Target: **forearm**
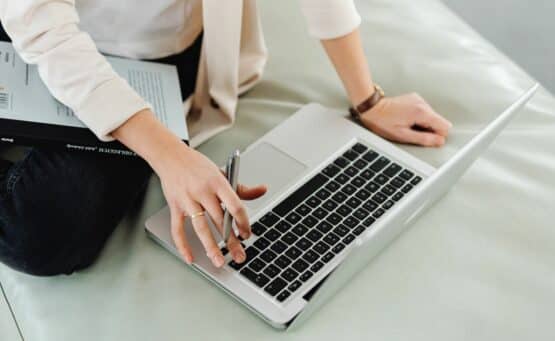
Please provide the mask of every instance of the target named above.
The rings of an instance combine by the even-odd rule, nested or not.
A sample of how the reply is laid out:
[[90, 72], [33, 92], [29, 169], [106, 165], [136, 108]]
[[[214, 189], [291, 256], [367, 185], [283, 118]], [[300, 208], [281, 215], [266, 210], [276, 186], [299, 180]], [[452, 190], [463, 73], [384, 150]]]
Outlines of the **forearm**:
[[374, 92], [372, 77], [368, 66], [367, 61], [362, 45], [359, 29], [357, 29], [342, 37], [322, 41], [325, 50], [333, 64], [346, 90], [352, 104], [356, 105], [368, 98]]
[[134, 115], [123, 124], [112, 132], [112, 136], [147, 161], [155, 172], [159, 173], [166, 162], [170, 162], [173, 157], [171, 153], [182, 152], [184, 146], [187, 151], [188, 147], [174, 134], [161, 123], [149, 109], [138, 112]]

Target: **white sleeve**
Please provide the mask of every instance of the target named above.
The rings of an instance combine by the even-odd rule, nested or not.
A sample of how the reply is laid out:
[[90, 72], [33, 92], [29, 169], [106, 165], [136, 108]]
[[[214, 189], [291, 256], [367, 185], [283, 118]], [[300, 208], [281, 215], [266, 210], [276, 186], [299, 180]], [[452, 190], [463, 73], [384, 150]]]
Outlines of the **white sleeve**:
[[301, 9], [307, 21], [309, 34], [314, 37], [320, 39], [331, 39], [343, 36], [355, 30], [361, 24], [361, 18], [356, 8], [353, 0], [301, 0]]
[[138, 111], [149, 107], [148, 103], [137, 94], [124, 79], [118, 76], [98, 50], [89, 35], [79, 30], [77, 25], [79, 20], [75, 5], [75, 0], [0, 0], [0, 21], [13, 42], [14, 47], [25, 62], [37, 65], [40, 76], [52, 94], [60, 101], [72, 109], [80, 120], [102, 140], [109, 141], [113, 140], [110, 133]]

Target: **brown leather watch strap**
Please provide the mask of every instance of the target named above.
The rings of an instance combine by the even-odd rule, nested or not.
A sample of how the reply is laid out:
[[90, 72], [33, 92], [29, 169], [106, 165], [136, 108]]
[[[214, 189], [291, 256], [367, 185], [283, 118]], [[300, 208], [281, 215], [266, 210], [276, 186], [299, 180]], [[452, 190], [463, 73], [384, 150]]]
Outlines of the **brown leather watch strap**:
[[385, 93], [379, 85], [374, 84], [375, 91], [371, 96], [359, 104], [355, 107], [350, 107], [349, 110], [350, 114], [355, 121], [360, 121], [360, 115], [369, 110], [373, 108], [379, 101], [385, 97]]

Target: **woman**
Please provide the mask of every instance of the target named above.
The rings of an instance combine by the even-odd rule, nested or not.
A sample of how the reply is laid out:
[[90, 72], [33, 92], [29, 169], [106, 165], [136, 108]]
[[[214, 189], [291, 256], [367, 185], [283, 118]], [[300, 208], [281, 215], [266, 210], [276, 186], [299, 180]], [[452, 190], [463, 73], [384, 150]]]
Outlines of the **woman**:
[[[74, 110], [77, 116], [103, 141], [116, 139], [137, 153], [141, 158], [128, 158], [31, 148], [25, 158], [15, 163], [4, 161], [1, 169], [2, 183], [0, 187], [0, 260], [15, 269], [35, 275], [52, 275], [72, 272], [86, 267], [94, 261], [110, 234], [134, 200], [142, 191], [152, 169], [160, 178], [164, 194], [171, 210], [172, 235], [179, 252], [188, 264], [194, 260], [183, 231], [184, 216], [191, 216], [194, 228], [215, 266], [223, 266], [224, 259], [202, 215], [205, 210], [220, 227], [223, 219], [222, 204], [231, 211], [243, 239], [250, 236], [248, 217], [240, 199], [254, 199], [264, 194], [265, 186], [239, 187], [237, 194], [232, 190], [216, 165], [182, 142], [158, 121], [148, 104], [121, 78], [117, 76], [99, 52], [132, 58], [149, 59], [177, 65], [184, 99], [189, 98], [185, 105], [192, 146], [197, 145], [233, 122], [238, 95], [250, 87], [260, 78], [266, 55], [254, 0], [180, 0], [79, 0], [0, 0], [0, 21], [19, 54], [26, 62], [37, 64], [41, 77], [53, 95]], [[360, 19], [352, 0], [301, 0], [301, 7], [306, 17], [310, 34], [321, 41], [343, 83], [356, 116], [365, 127], [392, 141], [428, 146], [443, 146], [451, 124], [432, 110], [417, 94], [385, 98], [372, 80], [363, 51], [358, 29]], [[245, 253], [237, 239], [232, 237], [228, 245], [234, 261], [244, 262]]]

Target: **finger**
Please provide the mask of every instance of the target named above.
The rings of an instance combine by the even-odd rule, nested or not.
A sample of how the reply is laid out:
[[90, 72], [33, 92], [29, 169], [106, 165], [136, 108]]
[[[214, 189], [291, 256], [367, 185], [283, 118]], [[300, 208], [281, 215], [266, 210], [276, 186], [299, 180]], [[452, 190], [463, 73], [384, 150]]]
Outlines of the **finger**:
[[178, 251], [188, 264], [190, 264], [194, 261], [193, 255], [186, 239], [184, 228], [184, 220], [185, 218], [183, 212], [179, 208], [175, 207], [170, 207], [171, 225], [171, 232], [172, 238], [175, 244]]
[[[207, 221], [205, 216], [196, 216], [195, 218], [191, 217], [191, 221], [195, 231], [206, 251], [207, 256], [210, 258], [215, 267], [219, 267], [223, 266], [224, 262], [224, 258], [211, 232]], [[194, 215], [200, 212], [203, 212], [204, 210], [200, 204], [191, 202], [186, 204], [186, 209], [190, 216]]]
[[[233, 230], [232, 230], [229, 236], [229, 238], [227, 243], [227, 247], [229, 250], [234, 261], [238, 263], [243, 263], [246, 259], [246, 254], [240, 241], [236, 236]], [[223, 234], [223, 226], [218, 226], [220, 227], [217, 227], [221, 234]]]
[[416, 116], [416, 124], [423, 127], [433, 130], [432, 131], [445, 137], [448, 135], [449, 130], [453, 125], [447, 120], [440, 115], [436, 113], [433, 109], [426, 105], [427, 109], [422, 113], [424, 114]]
[[253, 200], [258, 198], [263, 195], [267, 192], [267, 186], [263, 185], [260, 185], [252, 187], [246, 186], [247, 185], [238, 184], [237, 188], [237, 192], [239, 197], [244, 200]]
[[441, 135], [430, 132], [420, 131], [416, 131], [412, 129], [407, 128], [402, 130], [400, 134], [400, 138], [401, 142], [414, 144], [416, 145], [420, 145], [428, 147], [437, 147], [442, 146], [445, 142], [445, 137]]
[[243, 204], [236, 193], [232, 190], [230, 186], [221, 186], [219, 190], [218, 195], [220, 199], [228, 210], [230, 214], [234, 217], [236, 225], [242, 238], [247, 240], [250, 236], [251, 230], [246, 210]]
[[223, 225], [224, 214], [219, 199], [214, 195], [208, 195], [201, 201], [201, 205], [205, 208], [207, 212], [210, 216], [215, 225], [219, 229], [221, 229]]

